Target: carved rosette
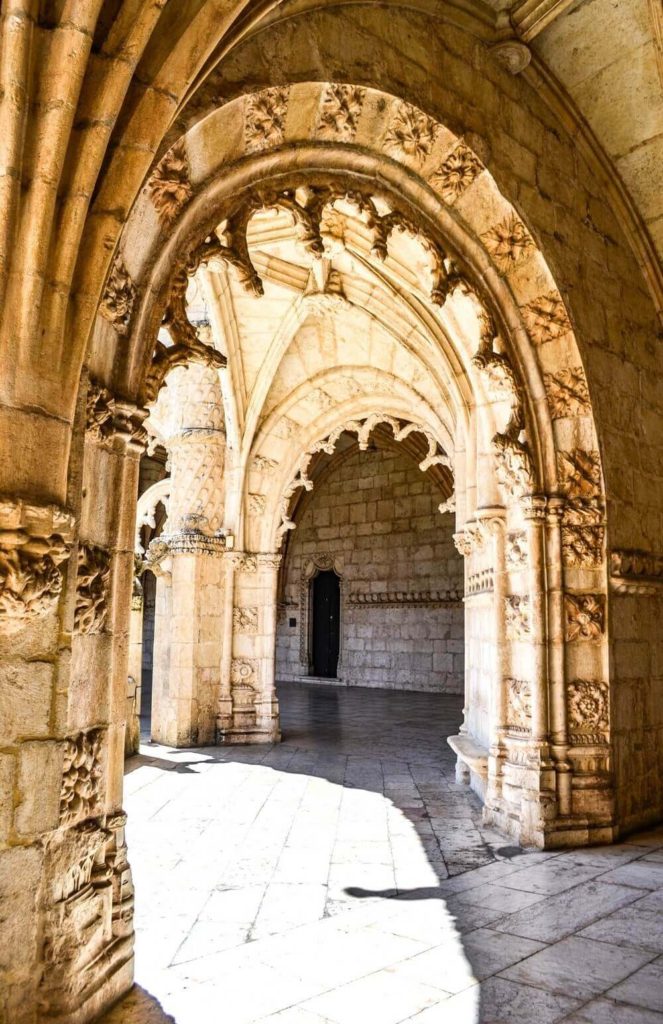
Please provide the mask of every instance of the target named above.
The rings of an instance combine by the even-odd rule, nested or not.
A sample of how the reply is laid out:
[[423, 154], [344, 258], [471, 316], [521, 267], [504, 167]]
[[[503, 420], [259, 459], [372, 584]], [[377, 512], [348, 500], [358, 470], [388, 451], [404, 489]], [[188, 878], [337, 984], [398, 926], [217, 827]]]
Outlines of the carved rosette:
[[566, 637], [567, 641], [588, 640], [601, 640], [605, 630], [605, 596], [600, 594], [587, 594], [583, 595], [565, 594], [564, 600], [566, 628]]
[[598, 451], [575, 448], [569, 451], [561, 451], [557, 452], [558, 471], [562, 489], [568, 498], [577, 498], [585, 500], [597, 498], [600, 493], [601, 483], [601, 471]]
[[571, 325], [563, 302], [560, 295], [556, 292], [549, 292], [539, 296], [523, 308], [523, 315], [532, 340], [536, 344], [540, 345], [554, 341], [571, 331]]
[[525, 531], [518, 531], [507, 535], [505, 552], [506, 556], [506, 562], [508, 569], [517, 570], [524, 568], [528, 562], [528, 554], [527, 537]]
[[451, 152], [437, 170], [431, 175], [429, 182], [442, 196], [447, 203], [452, 204], [469, 188], [484, 169], [483, 164], [469, 147], [461, 141]]
[[513, 269], [530, 256], [536, 247], [534, 241], [523, 223], [515, 214], [511, 213], [507, 218], [483, 234], [482, 239], [488, 251], [497, 266], [503, 273], [507, 273]]
[[316, 133], [317, 137], [324, 139], [331, 139], [340, 138], [346, 141], [350, 141], [354, 138], [362, 108], [365, 92], [363, 88], [352, 85], [331, 83], [325, 90], [322, 96], [320, 115]]
[[245, 141], [246, 151], [250, 153], [281, 145], [284, 140], [285, 123], [288, 105], [288, 87], [273, 87], [248, 97], [245, 118]]
[[545, 374], [544, 379], [547, 399], [552, 418], [556, 420], [562, 418], [586, 415], [589, 411], [589, 395], [586, 381], [581, 367], [570, 367], [562, 370], [556, 374]]
[[233, 689], [233, 695], [235, 695], [235, 690], [244, 691], [248, 688], [255, 691], [258, 681], [258, 663], [257, 659], [245, 658], [233, 658], [231, 664], [231, 682]]
[[72, 515], [55, 506], [36, 506], [20, 502], [0, 501], [0, 629], [13, 632], [26, 622], [36, 619], [55, 610], [63, 585], [63, 578], [60, 566], [69, 557], [74, 520]]
[[397, 156], [413, 159], [418, 164], [422, 164], [429, 155], [435, 141], [436, 129], [435, 123], [428, 116], [418, 109], [405, 102], [399, 102], [396, 108], [384, 138], [385, 149]]
[[75, 631], [81, 634], [101, 633], [105, 624], [108, 610], [108, 593], [110, 577], [110, 554], [101, 548], [87, 544], [81, 544], [78, 551], [77, 584], [74, 623]]
[[236, 606], [233, 610], [233, 628], [235, 632], [254, 635], [258, 633], [258, 608], [255, 606]]
[[179, 141], [168, 151], [157, 165], [148, 183], [149, 194], [162, 226], [166, 228], [170, 227], [191, 197], [193, 191], [190, 179], [189, 166], [185, 147], [183, 141]]
[[87, 732], [83, 732], [65, 741], [62, 785], [60, 799], [60, 823], [65, 826], [92, 817], [100, 810], [100, 791], [99, 782], [102, 772], [101, 760], [103, 733], [99, 728]]
[[116, 329], [119, 334], [124, 335], [128, 332], [136, 293], [136, 288], [122, 259], [118, 256], [113, 264], [103, 292], [99, 308], [100, 314]]
[[506, 634], [508, 638], [516, 640], [527, 640], [531, 634], [530, 609], [529, 597], [520, 595], [510, 595], [505, 598], [505, 616]]
[[567, 706], [568, 726], [571, 743], [582, 745], [593, 745], [606, 743], [608, 739], [609, 725], [609, 691], [606, 683], [598, 681], [577, 679], [567, 685]]
[[506, 680], [508, 700], [507, 705], [507, 727], [511, 733], [529, 733], [531, 729], [532, 705], [532, 694], [530, 681], [511, 678]]

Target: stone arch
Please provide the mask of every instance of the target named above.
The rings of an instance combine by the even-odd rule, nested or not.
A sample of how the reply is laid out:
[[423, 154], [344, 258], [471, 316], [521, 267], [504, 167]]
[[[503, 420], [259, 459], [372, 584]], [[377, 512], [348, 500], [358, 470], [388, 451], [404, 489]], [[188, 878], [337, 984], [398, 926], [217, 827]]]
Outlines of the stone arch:
[[[546, 845], [568, 819], [583, 817], [586, 838], [610, 835], [609, 734], [605, 727], [595, 751], [575, 751], [568, 726], [576, 710], [572, 686], [586, 683], [601, 695], [608, 666], [605, 620], [589, 649], [574, 652], [565, 641], [565, 615], [588, 593], [605, 607], [605, 506], [599, 447], [580, 353], [567, 310], [536, 239], [469, 144], [416, 107], [373, 89], [348, 84], [305, 82], [234, 99], [204, 118], [161, 159], [158, 172], [138, 198], [122, 236], [115, 265], [121, 296], [131, 292], [131, 308], [119, 324], [111, 274], [96, 332], [106, 346], [122, 330], [130, 339], [113, 360], [115, 387], [148, 398], [166, 368], [189, 359], [217, 366], [223, 358], [189, 321], [184, 300], [189, 276], [204, 265], [223, 264], [257, 301], [277, 265], [251, 259], [267, 211], [275, 211], [269, 230], [296, 237], [314, 263], [341, 245], [371, 274], [405, 318], [419, 325], [416, 345], [427, 368], [445, 367], [451, 423], [436, 425], [465, 452], [464, 466], [454, 466], [464, 486], [457, 507], [457, 543], [466, 558], [466, 589], [469, 602], [480, 603], [492, 579], [490, 627], [495, 656], [493, 685], [496, 731], [468, 715], [469, 739], [461, 737], [456, 746], [462, 763], [482, 766], [474, 783], [485, 792], [487, 815], [518, 837]], [[247, 437], [237, 474], [243, 500], [235, 508], [237, 587], [260, 591], [262, 655], [240, 674], [230, 656], [228, 709], [232, 704], [232, 678], [249, 673], [256, 696], [255, 729], [261, 720], [274, 736], [273, 668], [264, 652], [271, 649], [274, 625], [267, 608], [275, 589], [275, 530], [281, 509], [266, 516], [267, 496], [251, 490], [248, 457], [279, 462]], [[524, 675], [530, 677], [530, 740], [523, 746], [521, 732], [509, 730], [509, 709]], [[375, 394], [362, 411], [407, 418], [403, 403]], [[169, 174], [187, 175], [186, 199], [172, 208]], [[338, 238], [322, 224], [325, 214], [340, 203], [345, 223]], [[164, 310], [173, 346], [153, 345]], [[278, 341], [274, 361], [291, 346], [297, 323]], [[337, 298], [325, 284], [314, 290], [328, 308]], [[506, 556], [516, 546], [527, 553], [517, 569]], [[377, 320], [376, 292], [362, 307]], [[254, 418], [259, 443], [268, 427]], [[248, 572], [258, 572], [259, 581], [240, 582]], [[357, 415], [349, 401], [346, 416]]]

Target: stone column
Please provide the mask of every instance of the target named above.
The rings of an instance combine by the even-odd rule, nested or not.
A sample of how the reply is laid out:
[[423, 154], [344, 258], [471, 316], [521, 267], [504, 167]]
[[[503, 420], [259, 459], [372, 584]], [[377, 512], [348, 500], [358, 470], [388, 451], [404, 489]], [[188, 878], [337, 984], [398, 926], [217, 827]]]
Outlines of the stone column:
[[276, 742], [280, 739], [278, 703], [275, 688], [276, 605], [278, 572], [281, 559], [281, 554], [233, 552], [228, 561], [233, 566], [234, 580], [234, 604], [232, 614], [232, 657], [226, 661], [229, 677], [222, 680], [219, 714], [219, 737], [223, 742], [236, 743]]
[[564, 598], [562, 545], [562, 520], [565, 503], [564, 498], [549, 498], [546, 519], [546, 542], [549, 660], [550, 704], [550, 726], [552, 749], [557, 775], [558, 810], [561, 816], [571, 815], [572, 807], [571, 803], [572, 767], [568, 755], [568, 743], [566, 701]]
[[144, 603], [142, 589], [139, 579], [135, 577], [131, 601], [129, 637], [128, 667], [127, 718], [125, 734], [125, 757], [138, 753], [140, 742], [140, 722], [142, 686], [143, 614]]
[[167, 557], [170, 569], [158, 577], [155, 634], [154, 694], [152, 736], [157, 741], [177, 747], [215, 744], [223, 641], [223, 596], [225, 584], [224, 560], [225, 542], [223, 534], [225, 438], [223, 406], [218, 371], [196, 365], [172, 371], [154, 414], [169, 452], [172, 475], [167, 530], [154, 546], [161, 562]]
[[506, 513], [503, 507], [478, 510], [477, 515], [481, 529], [490, 545], [493, 574], [494, 643], [495, 649], [494, 670], [490, 693], [490, 743], [488, 757], [488, 776], [485, 802], [488, 807], [500, 805], [502, 796], [502, 770], [504, 758], [503, 740], [506, 728], [506, 708], [507, 644], [506, 637], [505, 602], [507, 591], [507, 580], [505, 551]]

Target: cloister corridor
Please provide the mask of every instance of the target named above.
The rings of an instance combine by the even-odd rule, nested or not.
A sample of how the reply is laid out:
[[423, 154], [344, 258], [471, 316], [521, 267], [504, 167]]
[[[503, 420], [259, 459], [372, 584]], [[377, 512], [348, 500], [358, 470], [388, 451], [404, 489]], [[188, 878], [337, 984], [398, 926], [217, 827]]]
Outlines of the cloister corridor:
[[652, 1024], [663, 1019], [663, 829], [637, 834], [618, 845], [561, 851], [524, 851], [481, 825], [481, 807], [469, 788], [455, 784], [453, 754], [442, 738], [458, 728], [462, 700], [455, 696], [292, 683], [279, 685], [284, 740], [280, 745], [176, 750], [144, 741], [139, 755], [127, 761], [126, 802], [136, 899], [136, 989], [105, 1017], [105, 1024], [245, 1024], [271, 1021], [281, 1024], [354, 1024], [358, 1021], [475, 1024], [571, 1022], [575, 1024]]

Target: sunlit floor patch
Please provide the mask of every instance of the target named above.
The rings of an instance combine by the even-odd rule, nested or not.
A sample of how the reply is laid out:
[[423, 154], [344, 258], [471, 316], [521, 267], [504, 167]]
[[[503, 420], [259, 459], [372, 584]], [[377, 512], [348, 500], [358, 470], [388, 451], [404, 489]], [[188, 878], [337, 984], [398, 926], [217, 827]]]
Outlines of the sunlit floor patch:
[[[285, 739], [279, 747], [177, 751], [149, 744], [127, 765], [126, 794], [129, 845], [136, 889], [136, 979], [141, 988], [108, 1016], [108, 1024], [184, 1024], [278, 1022], [288, 1024], [398, 1024], [402, 1022], [458, 1024], [611, 1021], [599, 1003], [630, 1014], [628, 1024], [651, 1024], [662, 1008], [645, 1002], [663, 965], [663, 830], [615, 847], [561, 853], [521, 852], [481, 826], [478, 800], [454, 781], [453, 762], [442, 736], [457, 727], [458, 700], [417, 694], [337, 692], [320, 702], [311, 686], [287, 686], [281, 692]], [[642, 989], [624, 983], [644, 970]], [[619, 1001], [610, 994], [620, 986], [629, 996]]]

